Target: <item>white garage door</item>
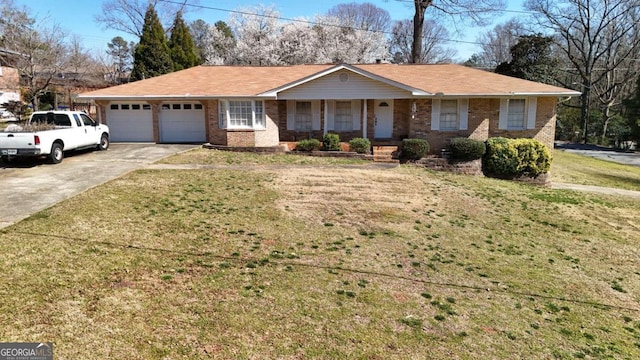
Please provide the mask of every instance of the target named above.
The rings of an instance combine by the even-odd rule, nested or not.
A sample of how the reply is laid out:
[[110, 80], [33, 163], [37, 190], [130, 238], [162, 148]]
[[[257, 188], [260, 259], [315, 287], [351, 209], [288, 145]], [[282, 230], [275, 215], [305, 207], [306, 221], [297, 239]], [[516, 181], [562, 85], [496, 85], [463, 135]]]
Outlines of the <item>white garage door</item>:
[[205, 116], [202, 104], [196, 103], [166, 103], [161, 106], [159, 115], [160, 133], [160, 141], [164, 143], [202, 143], [206, 141]]
[[153, 129], [153, 121], [151, 108], [149, 104], [133, 103], [111, 103], [107, 110], [107, 124], [109, 127], [111, 141], [119, 142], [154, 142]]

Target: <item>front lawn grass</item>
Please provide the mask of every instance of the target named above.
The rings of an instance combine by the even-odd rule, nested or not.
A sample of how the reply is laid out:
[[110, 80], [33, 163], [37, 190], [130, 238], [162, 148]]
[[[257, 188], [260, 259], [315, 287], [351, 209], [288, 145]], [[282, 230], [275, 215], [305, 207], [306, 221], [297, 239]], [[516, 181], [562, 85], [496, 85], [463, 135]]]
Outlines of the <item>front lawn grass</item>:
[[640, 191], [640, 167], [621, 164], [563, 151], [555, 150], [553, 153], [553, 158], [551, 174], [553, 181], [558, 182], [597, 186], [618, 188], [630, 190]]
[[216, 165], [339, 165], [368, 164], [372, 162], [354, 158], [323, 157], [306, 156], [293, 153], [289, 154], [283, 153], [276, 154], [262, 153], [236, 152], [198, 148], [162, 160], [157, 163], [166, 164], [193, 164]]
[[636, 200], [538, 188], [506, 181], [433, 172], [406, 166], [391, 169], [292, 166], [285, 171], [256, 168], [240, 170], [140, 170], [88, 191], [1, 231], [0, 338], [4, 341], [53, 341], [57, 359], [152, 358], [193, 359], [221, 358], [373, 358], [387, 359], [640, 358], [640, 273], [638, 266], [640, 208]]

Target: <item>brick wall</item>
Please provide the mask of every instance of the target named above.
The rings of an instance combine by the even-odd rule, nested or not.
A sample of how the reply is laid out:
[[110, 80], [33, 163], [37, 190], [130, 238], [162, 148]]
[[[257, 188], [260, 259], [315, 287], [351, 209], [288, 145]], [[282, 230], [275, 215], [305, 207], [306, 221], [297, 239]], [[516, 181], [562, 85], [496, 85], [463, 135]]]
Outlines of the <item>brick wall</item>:
[[431, 120], [432, 104], [430, 99], [419, 99], [415, 101], [416, 105], [416, 111], [412, 119], [410, 116], [410, 128], [409, 137], [426, 139], [430, 145], [430, 154], [440, 154], [441, 149], [447, 147], [450, 139], [456, 137], [469, 137], [481, 140], [486, 140], [488, 136], [491, 108], [491, 99], [470, 99], [469, 104], [469, 113], [468, 126], [467, 130], [449, 131], [435, 131], [431, 130]]
[[255, 130], [226, 130], [226, 138], [227, 146], [238, 147], [255, 147]]
[[109, 104], [109, 101], [100, 100], [96, 100], [95, 103], [97, 107], [97, 115], [96, 113], [97, 118], [96, 120], [108, 125], [108, 119], [106, 115], [106, 110]]
[[[495, 137], [500, 136], [510, 138], [532, 138], [544, 143], [552, 152], [555, 133], [556, 107], [557, 103], [557, 98], [538, 98], [536, 116], [536, 124], [535, 129], [521, 130], [516, 130], [518, 131], [498, 129], [498, 115], [496, 115], [495, 121], [491, 120], [489, 128], [489, 133], [490, 137]], [[499, 104], [497, 106], [499, 109]]]
[[[394, 99], [393, 140], [399, 141], [405, 138], [423, 138], [430, 142], [431, 154], [439, 154], [442, 148], [447, 147], [449, 139], [456, 137], [466, 137], [482, 140], [497, 136], [512, 137], [524, 137], [537, 139], [552, 149], [555, 131], [556, 98], [538, 98], [538, 104], [536, 122], [536, 129], [517, 131], [498, 130], [500, 99], [491, 99], [481, 98], [469, 100], [469, 110], [468, 129], [460, 131], [431, 131], [431, 99]], [[267, 117], [272, 121], [267, 121], [267, 133], [255, 134], [257, 138], [252, 141], [257, 146], [270, 146], [275, 137], [276, 126], [278, 141], [293, 142], [310, 138], [321, 140], [324, 133], [324, 122], [321, 120], [321, 129], [309, 132], [299, 132], [292, 130], [287, 130], [287, 101], [265, 101]], [[226, 131], [217, 128], [217, 101], [210, 101], [208, 107], [212, 110], [208, 112], [209, 140], [212, 144], [232, 146], [229, 141], [239, 142], [245, 144], [250, 143], [247, 134], [235, 134], [230, 137]], [[367, 137], [374, 140], [375, 126], [374, 100], [367, 100]], [[362, 136], [362, 130], [339, 133], [341, 141], [347, 142], [353, 138]], [[324, 119], [324, 101], [320, 105], [321, 113], [321, 119]], [[415, 112], [412, 112], [412, 103], [415, 103]], [[273, 128], [273, 134], [268, 132]]]
[[148, 101], [151, 107], [152, 115], [152, 120], [153, 132], [154, 142], [158, 143], [160, 142], [159, 135], [159, 114], [160, 108], [162, 101]]
[[0, 89], [4, 92], [13, 92], [20, 93], [19, 84], [19, 78], [18, 69], [10, 67], [2, 66], [1, 70], [2, 72], [0, 78]]
[[[485, 140], [491, 137], [501, 136], [512, 138], [533, 138], [540, 141], [552, 150], [555, 132], [556, 106], [557, 98], [538, 98], [536, 117], [536, 129], [513, 131], [502, 130], [498, 129], [500, 99], [469, 99], [469, 110], [468, 129], [461, 131], [431, 131], [431, 99], [416, 99], [416, 111], [414, 118], [408, 117], [409, 137], [426, 139], [430, 144], [430, 153], [437, 154], [448, 145], [448, 141], [454, 137], [467, 137], [479, 140]], [[401, 121], [402, 117], [396, 117], [394, 121]], [[396, 103], [401, 102], [396, 99]]]
[[226, 129], [219, 129], [219, 123], [218, 119], [219, 115], [218, 110], [218, 100], [208, 100], [205, 109], [205, 115], [207, 120], [206, 125], [207, 123], [208, 142], [212, 144], [218, 145], [222, 145], [226, 146], [227, 142]]
[[274, 100], [265, 101], [265, 130], [255, 130], [255, 146], [260, 147], [278, 146], [279, 142], [278, 115], [279, 117], [279, 102]]

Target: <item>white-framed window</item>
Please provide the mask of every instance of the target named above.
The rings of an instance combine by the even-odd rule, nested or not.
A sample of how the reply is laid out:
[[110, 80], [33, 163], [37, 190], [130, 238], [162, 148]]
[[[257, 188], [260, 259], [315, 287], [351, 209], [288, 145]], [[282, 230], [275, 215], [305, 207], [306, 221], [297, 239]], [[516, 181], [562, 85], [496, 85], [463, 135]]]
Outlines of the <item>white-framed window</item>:
[[432, 99], [431, 120], [431, 130], [438, 131], [452, 131], [467, 130], [468, 128], [469, 110], [469, 98], [449, 99], [440, 99], [436, 98]]
[[508, 103], [507, 129], [512, 130], [520, 130], [525, 129], [525, 117], [526, 113], [525, 109], [526, 99], [511, 99]]
[[312, 114], [312, 105], [311, 101], [295, 101], [295, 131], [311, 131], [313, 119]]
[[458, 100], [441, 100], [440, 119], [440, 130], [447, 131], [452, 131], [459, 130], [458, 105]]
[[229, 129], [243, 129], [264, 128], [265, 124], [264, 105], [262, 100], [221, 100], [219, 103], [219, 127]]
[[519, 130], [534, 129], [536, 121], [537, 102], [537, 98], [533, 97], [527, 98], [517, 98], [501, 99], [499, 121], [499, 129], [508, 130]]
[[334, 130], [339, 132], [342, 131], [352, 131], [353, 129], [352, 101], [336, 101], [335, 106]]

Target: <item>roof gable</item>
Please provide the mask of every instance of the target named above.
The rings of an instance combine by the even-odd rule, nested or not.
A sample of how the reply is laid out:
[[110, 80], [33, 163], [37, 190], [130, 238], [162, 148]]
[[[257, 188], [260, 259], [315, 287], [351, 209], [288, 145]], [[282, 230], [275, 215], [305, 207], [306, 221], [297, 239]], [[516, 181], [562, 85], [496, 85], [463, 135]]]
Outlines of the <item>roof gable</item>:
[[312, 75], [270, 90], [262, 95], [278, 96], [278, 94], [296, 87], [300, 87], [323, 78], [328, 77], [339, 72], [343, 73], [348, 72], [354, 73], [362, 77], [367, 78], [398, 89], [408, 92], [412, 95], [430, 95], [421, 90], [393, 80], [383, 76], [380, 76], [357, 67], [346, 64], [341, 64]]

